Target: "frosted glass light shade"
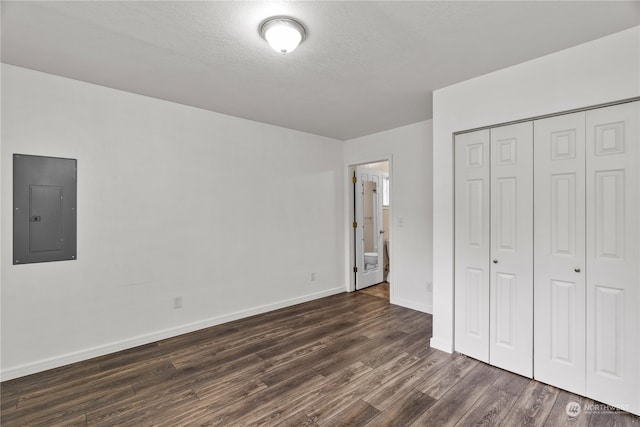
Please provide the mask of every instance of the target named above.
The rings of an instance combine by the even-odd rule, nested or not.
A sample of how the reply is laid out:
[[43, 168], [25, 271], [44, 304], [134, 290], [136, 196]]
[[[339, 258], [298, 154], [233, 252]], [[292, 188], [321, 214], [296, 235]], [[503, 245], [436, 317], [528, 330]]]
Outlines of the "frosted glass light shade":
[[265, 38], [271, 47], [278, 52], [285, 54], [296, 49], [302, 38], [300, 33], [295, 29], [291, 27], [279, 25], [275, 25], [268, 29], [265, 33]]
[[259, 29], [262, 36], [269, 44], [273, 49], [280, 53], [285, 54], [291, 52], [296, 49], [299, 44], [303, 41], [306, 36], [306, 31], [303, 25], [294, 19], [286, 17], [274, 17], [266, 20], [262, 23]]

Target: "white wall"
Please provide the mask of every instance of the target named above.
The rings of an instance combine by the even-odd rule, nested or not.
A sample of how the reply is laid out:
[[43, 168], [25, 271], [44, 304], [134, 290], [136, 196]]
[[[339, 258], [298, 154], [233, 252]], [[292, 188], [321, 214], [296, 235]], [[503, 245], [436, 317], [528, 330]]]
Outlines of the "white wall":
[[431, 343], [433, 347], [448, 351], [453, 351], [453, 153], [452, 136], [453, 132], [490, 125], [640, 96], [640, 26], [622, 32], [439, 90], [434, 93], [433, 143], [434, 175], [433, 257], [434, 273], [434, 333]]
[[[432, 202], [431, 148], [432, 142], [432, 121], [428, 120], [414, 124], [346, 141], [344, 145], [345, 172], [349, 165], [364, 163], [390, 158], [391, 208], [390, 242], [391, 246], [391, 303], [431, 313], [431, 292], [427, 290], [427, 283], [432, 281]], [[353, 249], [348, 220], [345, 223], [345, 262], [349, 263], [349, 256]], [[352, 204], [349, 200], [349, 184], [345, 178], [345, 218], [352, 218]], [[352, 274], [347, 272], [344, 280], [348, 283]]]
[[[12, 236], [12, 153], [78, 158], [78, 260], [13, 266], [11, 238], [1, 239], [2, 376], [4, 380], [256, 313], [344, 291], [343, 196], [342, 142], [15, 67], [2, 65], [1, 235]], [[183, 309], [173, 310], [173, 297], [183, 297]], [[310, 272], [316, 272], [316, 281], [310, 282]]]

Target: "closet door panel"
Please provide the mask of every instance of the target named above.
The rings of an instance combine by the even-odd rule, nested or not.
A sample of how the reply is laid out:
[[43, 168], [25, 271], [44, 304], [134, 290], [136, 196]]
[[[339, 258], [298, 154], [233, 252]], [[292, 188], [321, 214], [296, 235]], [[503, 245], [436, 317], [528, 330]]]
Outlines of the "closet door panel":
[[490, 284], [490, 363], [494, 365], [528, 377], [532, 377], [533, 363], [532, 354], [533, 346], [533, 122], [528, 122], [491, 129], [491, 168], [491, 247]]
[[454, 146], [455, 152], [455, 350], [485, 362], [489, 361], [489, 237], [489, 130], [456, 135]]
[[614, 405], [628, 405], [627, 409], [638, 413], [640, 409], [640, 365], [639, 328], [640, 294], [639, 288], [640, 266], [640, 185], [638, 169], [640, 165], [640, 101], [586, 112], [586, 134], [587, 254], [587, 371], [587, 394], [594, 399]]
[[534, 205], [535, 229], [534, 246], [534, 317], [535, 321], [534, 340], [534, 378], [580, 394], [585, 394], [585, 144], [585, 113], [581, 112], [534, 121]]

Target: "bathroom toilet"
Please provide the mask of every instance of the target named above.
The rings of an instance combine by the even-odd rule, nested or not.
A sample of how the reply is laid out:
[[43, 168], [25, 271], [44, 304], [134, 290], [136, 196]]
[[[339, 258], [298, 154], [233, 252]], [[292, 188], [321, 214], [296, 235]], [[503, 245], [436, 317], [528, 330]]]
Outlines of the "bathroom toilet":
[[365, 251], [364, 256], [365, 269], [370, 268], [377, 266], [378, 262], [378, 253], [376, 252], [366, 252]]

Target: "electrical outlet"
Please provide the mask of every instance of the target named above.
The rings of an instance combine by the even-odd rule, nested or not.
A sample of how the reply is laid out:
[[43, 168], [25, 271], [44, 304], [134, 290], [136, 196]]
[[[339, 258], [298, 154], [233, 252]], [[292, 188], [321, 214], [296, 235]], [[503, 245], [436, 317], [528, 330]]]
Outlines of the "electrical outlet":
[[182, 298], [180, 295], [179, 297], [175, 297], [173, 301], [173, 305], [174, 309], [178, 309], [182, 308]]
[[432, 282], [427, 281], [426, 284], [426, 289], [428, 292], [432, 292], [433, 291], [433, 287]]
[[315, 272], [311, 272], [310, 277], [310, 281], [312, 281], [312, 282], [316, 280], [316, 274]]

